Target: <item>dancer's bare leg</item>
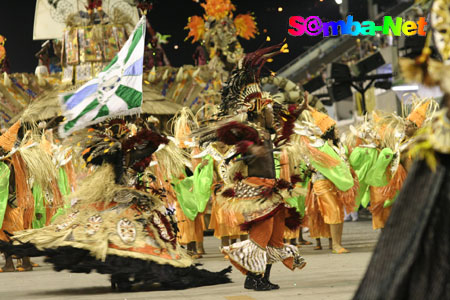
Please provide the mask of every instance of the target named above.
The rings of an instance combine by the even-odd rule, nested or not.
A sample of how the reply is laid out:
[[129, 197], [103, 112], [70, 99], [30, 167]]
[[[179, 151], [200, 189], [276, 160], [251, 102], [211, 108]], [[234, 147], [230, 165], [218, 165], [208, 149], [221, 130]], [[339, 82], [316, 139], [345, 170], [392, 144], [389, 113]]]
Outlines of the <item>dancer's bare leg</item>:
[[342, 253], [346, 253], [350, 252], [341, 245], [343, 228], [344, 223], [340, 223], [338, 224], [330, 224], [330, 228], [332, 239], [332, 243], [333, 253], [341, 254]]
[[23, 257], [22, 260], [22, 265], [16, 269], [18, 270], [16, 271], [32, 271], [33, 269], [32, 263], [31, 262], [30, 257]]
[[10, 256], [5, 253], [4, 254], [5, 260], [5, 264], [1, 269], [0, 267], [0, 272], [14, 272], [15, 270], [14, 264], [12, 256]]

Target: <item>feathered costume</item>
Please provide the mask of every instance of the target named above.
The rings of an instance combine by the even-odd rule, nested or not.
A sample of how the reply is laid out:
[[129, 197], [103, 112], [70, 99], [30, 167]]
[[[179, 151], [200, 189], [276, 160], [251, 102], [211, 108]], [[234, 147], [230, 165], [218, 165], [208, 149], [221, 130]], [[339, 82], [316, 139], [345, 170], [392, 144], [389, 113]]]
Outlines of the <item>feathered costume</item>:
[[[283, 235], [286, 224], [292, 228], [299, 226], [300, 218], [294, 209], [286, 209], [290, 207], [284, 200], [292, 186], [289, 182], [276, 178], [273, 151], [288, 141], [293, 128], [293, 123], [302, 110], [294, 104], [289, 110], [280, 111], [281, 119], [278, 127], [274, 126], [272, 102], [268, 94], [262, 92], [259, 80], [259, 75], [264, 64], [268, 58], [280, 52], [270, 53], [271, 51], [279, 49], [281, 44], [249, 53], [234, 71], [222, 90], [222, 102], [220, 108], [219, 121], [194, 133], [198, 137], [200, 144], [216, 141], [235, 146], [236, 153], [226, 160], [236, 159], [227, 176], [234, 181], [225, 186], [217, 198], [217, 203], [225, 209], [243, 214], [245, 221], [240, 227], [249, 231], [249, 239], [222, 248], [222, 252], [229, 257], [230, 262], [246, 276], [245, 288], [259, 290], [275, 289], [280, 287], [269, 282], [271, 264], [280, 260], [290, 269], [303, 268], [306, 264], [295, 246], [283, 244]], [[253, 153], [254, 149], [263, 150], [258, 154]], [[271, 133], [276, 134], [272, 140]]]
[[134, 136], [123, 120], [114, 120], [103, 127], [85, 130], [72, 138], [74, 145], [80, 143], [84, 149], [81, 153], [87, 164], [93, 166], [92, 173], [86, 177], [77, 190], [71, 197], [72, 207], [51, 225], [40, 229], [19, 232], [12, 238], [13, 244], [2, 242], [0, 250], [19, 256], [47, 256], [46, 261], [52, 263], [58, 272], [65, 269], [75, 272], [89, 273], [94, 270], [103, 274], [110, 274], [112, 285], [120, 290], [129, 290], [133, 284], [145, 284], [159, 283], [165, 288], [177, 289], [231, 282], [226, 275], [229, 270], [214, 273], [194, 267], [192, 261], [178, 245], [173, 227], [162, 201], [163, 191], [154, 189], [151, 184], [155, 177], [148, 169], [153, 154], [168, 174], [182, 170], [183, 164], [179, 151], [166, 137], [143, 126]]
[[356, 176], [346, 161], [347, 149], [338, 143], [335, 128], [336, 122], [327, 115], [309, 107], [309, 112], [302, 117], [311, 119], [313, 123], [307, 122], [297, 123], [295, 131], [298, 136], [296, 136], [297, 154], [301, 156], [313, 171], [312, 177], [309, 184], [305, 203], [306, 207], [307, 225], [310, 229], [311, 237], [317, 238], [324, 237], [333, 237], [333, 253], [344, 253], [349, 252], [341, 244], [342, 229], [344, 220], [344, 208], [348, 211], [353, 211], [355, 207], [355, 199], [359, 184]]

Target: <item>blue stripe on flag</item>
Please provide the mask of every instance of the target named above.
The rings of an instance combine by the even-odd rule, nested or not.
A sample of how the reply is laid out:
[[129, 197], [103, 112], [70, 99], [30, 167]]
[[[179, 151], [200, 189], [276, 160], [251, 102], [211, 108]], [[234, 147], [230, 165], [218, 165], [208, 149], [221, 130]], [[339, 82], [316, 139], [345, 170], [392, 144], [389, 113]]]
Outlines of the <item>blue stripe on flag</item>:
[[126, 76], [135, 76], [142, 75], [143, 73], [143, 58], [141, 58], [134, 63], [125, 70], [123, 75]]
[[72, 97], [65, 103], [66, 107], [67, 110], [75, 107], [87, 97], [96, 92], [98, 87], [98, 83], [91, 85], [85, 87], [81, 90], [72, 95]]

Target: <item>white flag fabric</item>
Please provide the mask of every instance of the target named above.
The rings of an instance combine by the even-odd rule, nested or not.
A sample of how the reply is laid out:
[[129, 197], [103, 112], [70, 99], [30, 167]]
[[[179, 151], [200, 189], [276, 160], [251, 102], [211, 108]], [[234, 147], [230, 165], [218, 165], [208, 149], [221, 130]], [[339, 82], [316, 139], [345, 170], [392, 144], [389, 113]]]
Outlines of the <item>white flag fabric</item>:
[[144, 55], [146, 20], [144, 15], [136, 26], [130, 37], [119, 52], [105, 69], [100, 72], [97, 77], [91, 80], [78, 89], [75, 93], [70, 93], [61, 95], [61, 102], [63, 114], [65, 118], [64, 122], [60, 125], [59, 132], [62, 137], [66, 137], [75, 131], [90, 125], [98, 123], [108, 118], [141, 113], [142, 97], [143, 55]]

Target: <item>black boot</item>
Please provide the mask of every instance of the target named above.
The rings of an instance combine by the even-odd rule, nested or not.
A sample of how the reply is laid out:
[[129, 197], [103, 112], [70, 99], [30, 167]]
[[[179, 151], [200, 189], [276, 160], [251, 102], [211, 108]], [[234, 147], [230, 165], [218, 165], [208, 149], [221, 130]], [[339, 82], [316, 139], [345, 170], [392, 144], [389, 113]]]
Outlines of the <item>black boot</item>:
[[272, 265], [273, 264], [267, 264], [263, 279], [267, 284], [270, 288], [271, 289], [279, 289], [280, 287], [279, 285], [271, 283], [270, 280], [270, 273]]
[[245, 281], [244, 288], [248, 289], [252, 289], [256, 291], [264, 291], [271, 290], [271, 289], [268, 283], [264, 280], [262, 275], [259, 275], [254, 273], [248, 272], [247, 276]]

